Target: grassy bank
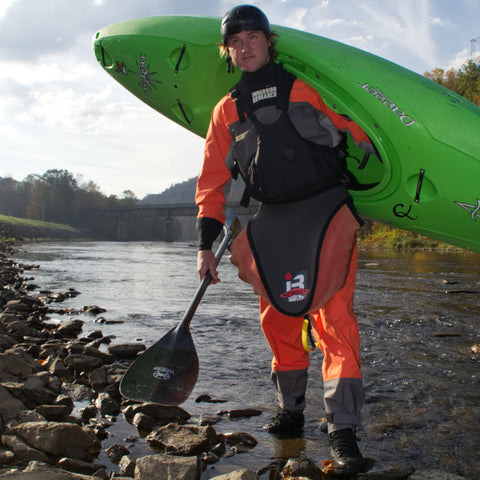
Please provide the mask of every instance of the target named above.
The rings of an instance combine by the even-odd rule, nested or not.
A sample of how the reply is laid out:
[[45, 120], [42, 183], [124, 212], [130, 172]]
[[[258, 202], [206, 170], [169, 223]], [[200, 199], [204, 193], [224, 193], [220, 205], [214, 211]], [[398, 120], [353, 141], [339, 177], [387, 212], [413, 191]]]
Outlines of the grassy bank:
[[425, 236], [400, 229], [393, 228], [381, 223], [376, 222], [369, 219], [364, 219], [365, 224], [360, 230], [358, 236], [358, 247], [361, 249], [367, 249], [404, 250], [429, 250], [452, 251], [462, 250], [460, 248]]
[[4, 243], [12, 243], [44, 240], [66, 240], [80, 238], [84, 237], [81, 231], [71, 226], [67, 225], [20, 218], [2, 215], [0, 215], [0, 241]]

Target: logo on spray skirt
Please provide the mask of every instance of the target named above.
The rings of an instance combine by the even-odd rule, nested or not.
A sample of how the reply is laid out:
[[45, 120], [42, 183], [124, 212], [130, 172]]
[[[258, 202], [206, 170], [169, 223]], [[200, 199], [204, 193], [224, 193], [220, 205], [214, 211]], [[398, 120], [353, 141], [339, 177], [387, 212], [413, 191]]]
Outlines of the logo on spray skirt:
[[294, 276], [289, 272], [285, 275], [285, 282], [284, 284], [285, 288], [284, 292], [280, 295], [283, 301], [288, 302], [297, 302], [305, 300], [310, 290], [307, 288], [306, 271], [304, 271], [299, 273]]

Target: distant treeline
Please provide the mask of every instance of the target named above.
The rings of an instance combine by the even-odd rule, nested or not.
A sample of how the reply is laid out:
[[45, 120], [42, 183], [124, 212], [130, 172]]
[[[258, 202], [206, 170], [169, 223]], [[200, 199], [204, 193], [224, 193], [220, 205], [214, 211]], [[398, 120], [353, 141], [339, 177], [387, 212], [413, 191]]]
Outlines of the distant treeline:
[[99, 187], [91, 181], [84, 183], [67, 170], [48, 170], [42, 175], [29, 175], [22, 181], [18, 181], [10, 177], [0, 178], [0, 214], [17, 217], [65, 224], [75, 226], [81, 226], [88, 211], [109, 208], [114, 208], [135, 205], [138, 201], [134, 193], [129, 190], [124, 191], [121, 199], [114, 195], [108, 196], [102, 194]]

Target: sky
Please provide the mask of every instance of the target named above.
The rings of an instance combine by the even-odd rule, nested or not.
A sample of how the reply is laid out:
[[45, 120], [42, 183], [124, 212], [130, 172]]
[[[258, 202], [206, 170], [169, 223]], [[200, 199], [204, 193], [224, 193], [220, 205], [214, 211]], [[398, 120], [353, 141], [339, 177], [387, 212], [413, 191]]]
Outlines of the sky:
[[[149, 16], [178, 14], [221, 17], [238, 2], [225, 0], [0, 0], [0, 177], [11, 177], [21, 182], [28, 174], [42, 174], [51, 169], [64, 169], [76, 176], [80, 184], [94, 182], [103, 194], [122, 197], [125, 190], [132, 190], [139, 199], [148, 194], [159, 193], [174, 184], [198, 175], [202, 164], [204, 140], [167, 119], [144, 104], [107, 75], [98, 64], [92, 51], [92, 38], [100, 28], [120, 21]], [[472, 45], [480, 56], [480, 2], [475, 0], [283, 0], [251, 1], [266, 13], [271, 23], [307, 31], [354, 46], [388, 59], [420, 74], [439, 68], [459, 68], [471, 57]]]

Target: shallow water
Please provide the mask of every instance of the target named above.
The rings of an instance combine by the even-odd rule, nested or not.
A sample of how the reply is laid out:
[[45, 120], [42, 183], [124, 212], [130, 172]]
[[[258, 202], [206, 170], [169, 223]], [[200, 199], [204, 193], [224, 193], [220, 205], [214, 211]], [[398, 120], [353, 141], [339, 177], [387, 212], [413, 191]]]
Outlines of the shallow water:
[[[362, 356], [366, 397], [360, 446], [365, 456], [375, 459], [375, 469], [399, 463], [421, 469], [434, 468], [472, 478], [479, 476], [478, 449], [480, 443], [479, 356], [472, 354], [471, 347], [480, 343], [480, 255], [465, 253], [407, 253], [359, 252], [355, 303], [362, 336]], [[261, 429], [275, 410], [275, 396], [269, 377], [271, 355], [258, 321], [257, 300], [250, 287], [237, 279], [235, 268], [224, 258], [220, 267], [222, 283], [209, 288], [193, 320], [191, 328], [200, 362], [200, 376], [191, 397], [182, 406], [194, 416], [226, 409], [252, 407], [264, 410], [261, 416], [233, 421], [226, 419], [214, 426], [220, 432], [243, 430], [255, 436], [259, 443], [251, 452], [230, 457], [207, 469], [203, 478], [207, 479], [241, 466], [257, 469], [265, 466], [275, 459], [304, 455], [317, 464], [329, 458], [326, 436], [320, 429], [318, 420], [324, 416], [320, 353], [312, 353], [304, 438], [294, 440], [278, 440]], [[102, 316], [110, 320], [124, 320], [123, 324], [97, 325], [91, 316], [74, 316], [85, 320], [84, 333], [100, 328], [105, 335], [116, 335], [116, 343], [138, 340], [150, 345], [180, 320], [197, 287], [195, 246], [185, 243], [131, 243], [86, 242], [25, 245], [18, 254], [19, 262], [40, 265], [40, 269], [31, 272], [40, 288], [61, 292], [73, 287], [83, 294], [60, 304], [62, 308], [80, 308], [86, 305], [97, 305], [108, 310]], [[112, 434], [104, 443], [104, 448], [137, 431], [119, 419], [110, 430]], [[194, 403], [200, 392], [229, 401], [222, 404]], [[131, 449], [134, 456], [152, 452], [139, 440]]]

